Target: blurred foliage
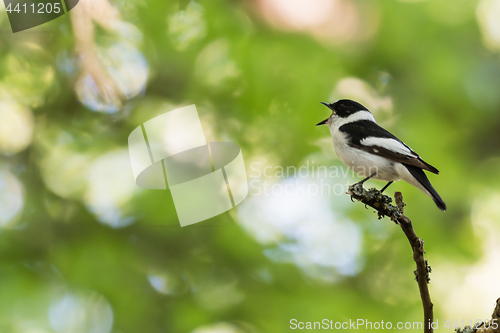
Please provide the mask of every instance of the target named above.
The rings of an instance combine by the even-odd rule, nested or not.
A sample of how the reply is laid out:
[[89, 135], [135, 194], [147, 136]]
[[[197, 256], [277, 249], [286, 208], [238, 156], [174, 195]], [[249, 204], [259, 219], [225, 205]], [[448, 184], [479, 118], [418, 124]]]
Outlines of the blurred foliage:
[[[374, 321], [419, 321], [423, 319], [410, 248], [398, 227], [349, 200], [342, 192], [324, 196], [257, 195], [251, 186], [249, 197], [239, 207], [209, 220], [181, 229], [169, 191], [141, 190], [134, 183], [128, 160], [127, 137], [133, 129], [155, 116], [182, 106], [196, 104], [208, 141], [231, 141], [241, 146], [250, 182], [261, 181], [252, 163], [261, 171], [266, 166], [342, 166], [335, 156], [328, 129], [313, 126], [330, 114], [319, 102], [352, 97], [370, 108], [377, 120], [442, 172], [429, 178], [449, 206], [446, 214], [438, 210], [429, 198], [407, 184], [397, 183], [389, 189], [402, 191], [418, 235], [426, 240], [427, 257], [432, 267], [431, 291], [438, 319], [487, 319], [494, 300], [500, 296], [498, 261], [500, 170], [500, 64], [495, 29], [500, 19], [498, 0], [374, 1], [339, 0], [289, 1], [269, 0], [249, 1], [103, 1], [81, 1], [72, 13], [30, 30], [12, 35], [5, 12], [0, 13], [0, 191], [0, 332], [289, 332], [289, 320], [307, 321], [363, 319]], [[319, 179], [270, 177], [271, 184], [312, 184]], [[88, 28], [89, 21], [94, 30], [87, 45], [76, 30]], [[357, 176], [331, 180], [330, 184], [354, 182]], [[78, 21], [85, 5], [88, 21]]]

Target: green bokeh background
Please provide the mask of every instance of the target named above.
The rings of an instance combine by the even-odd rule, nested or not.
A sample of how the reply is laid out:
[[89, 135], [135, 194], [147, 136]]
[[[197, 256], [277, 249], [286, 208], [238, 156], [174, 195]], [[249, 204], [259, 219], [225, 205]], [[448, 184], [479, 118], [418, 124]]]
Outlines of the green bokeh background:
[[[500, 20], [500, 13], [494, 10], [497, 1], [336, 1], [330, 18], [318, 18], [318, 26], [293, 26], [297, 19], [279, 20], [264, 3], [287, 7], [284, 1], [110, 1], [122, 25], [107, 27], [94, 20], [93, 44], [105, 69], [128, 73], [114, 81], [140, 87], [116, 108], [102, 109], [80, 97], [77, 84], [85, 75], [70, 14], [23, 33], [11, 34], [6, 12], [0, 13], [0, 149], [0, 332], [194, 332], [198, 333], [289, 332], [291, 318], [302, 322], [323, 320], [422, 321], [422, 311], [410, 248], [399, 227], [341, 194], [309, 198], [251, 194], [239, 207], [201, 223], [180, 228], [170, 191], [141, 190], [134, 185], [127, 157], [127, 137], [133, 129], [158, 114], [195, 103], [208, 141], [231, 141], [241, 147], [250, 182], [256, 179], [250, 164], [257, 162], [262, 167], [315, 165], [339, 166], [327, 128], [313, 126], [330, 114], [319, 102], [351, 97], [371, 108], [376, 120], [442, 172], [429, 177], [449, 207], [445, 214], [437, 209], [430, 198], [408, 185], [399, 182], [388, 189], [402, 191], [417, 234], [423, 239], [432, 271], [430, 288], [441, 330], [447, 319], [467, 322], [489, 318], [495, 300], [500, 297], [498, 251], [500, 205], [500, 60], [492, 31], [480, 27]], [[285, 249], [298, 243], [309, 229], [329, 232], [326, 241], [318, 235], [306, 238], [313, 253], [350, 259], [348, 271], [306, 253], [291, 254]], [[356, 240], [327, 228], [338, 223], [355, 231]], [[121, 61], [103, 55], [111, 46], [124, 45]], [[276, 232], [274, 240], [261, 240], [255, 229]], [[330, 215], [313, 211], [326, 200]], [[357, 249], [354, 256], [343, 253], [343, 245]], [[334, 251], [322, 249], [329, 242], [339, 244]], [[278, 203], [269, 217], [266, 202]], [[270, 183], [279, 184], [287, 180], [272, 176]], [[307, 4], [312, 7], [325, 5], [319, 0]], [[130, 72], [129, 62], [142, 65]], [[341, 20], [354, 12], [356, 20]], [[357, 177], [333, 181], [354, 182]], [[370, 181], [368, 185], [380, 187], [384, 184]], [[295, 222], [282, 225], [290, 215]], [[141, 74], [148, 79], [141, 85]]]

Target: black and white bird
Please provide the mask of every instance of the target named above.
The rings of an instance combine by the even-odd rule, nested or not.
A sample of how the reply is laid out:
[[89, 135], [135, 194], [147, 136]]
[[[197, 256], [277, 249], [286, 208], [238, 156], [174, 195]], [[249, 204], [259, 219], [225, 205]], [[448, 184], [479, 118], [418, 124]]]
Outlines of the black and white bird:
[[359, 175], [366, 178], [359, 183], [363, 183], [371, 178], [389, 182], [381, 189], [382, 193], [389, 185], [398, 180], [403, 180], [419, 189], [432, 198], [439, 209], [446, 211], [446, 204], [432, 186], [423, 170], [426, 170], [435, 174], [440, 174], [437, 169], [424, 161], [408, 146], [391, 133], [376, 124], [374, 117], [368, 109], [359, 103], [348, 99], [342, 99], [330, 104], [321, 102], [332, 110], [332, 116], [316, 125], [327, 125], [333, 138], [335, 152], [339, 158], [346, 166]]

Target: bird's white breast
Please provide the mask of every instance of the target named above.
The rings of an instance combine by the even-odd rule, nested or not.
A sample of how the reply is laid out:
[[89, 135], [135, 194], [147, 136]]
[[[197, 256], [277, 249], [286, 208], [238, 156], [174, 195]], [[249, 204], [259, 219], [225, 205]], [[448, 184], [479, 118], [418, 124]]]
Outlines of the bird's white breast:
[[345, 134], [340, 131], [336, 131], [333, 135], [334, 148], [337, 155], [342, 162], [350, 169], [363, 177], [368, 177], [374, 173], [378, 174], [373, 178], [386, 181], [393, 181], [401, 179], [395, 168], [395, 164], [399, 164], [377, 155], [372, 154], [356, 148], [354, 148], [348, 145], [348, 141]]
[[339, 130], [342, 125], [361, 120], [369, 120], [375, 122], [371, 113], [366, 111], [360, 111], [346, 118], [334, 117], [328, 125], [333, 138], [334, 148], [336, 153], [339, 158], [347, 167], [363, 177], [368, 177], [374, 173], [378, 174], [372, 178], [387, 181], [393, 181], [401, 179], [395, 168], [395, 164], [399, 164], [377, 155], [372, 154], [356, 148], [349, 146], [347, 137], [345, 133]]

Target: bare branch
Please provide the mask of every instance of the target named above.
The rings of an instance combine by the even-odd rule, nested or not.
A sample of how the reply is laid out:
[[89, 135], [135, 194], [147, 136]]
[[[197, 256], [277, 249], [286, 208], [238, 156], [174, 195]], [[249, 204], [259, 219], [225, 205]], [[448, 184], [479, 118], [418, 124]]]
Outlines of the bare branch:
[[378, 213], [379, 218], [386, 216], [400, 226], [407, 238], [411, 246], [413, 253], [413, 258], [417, 267], [415, 274], [419, 289], [424, 312], [424, 332], [429, 333], [433, 332], [432, 324], [433, 322], [433, 304], [431, 300], [428, 285], [430, 279], [429, 275], [431, 269], [424, 257], [424, 241], [417, 236], [414, 230], [410, 219], [404, 215], [404, 206], [402, 194], [398, 192], [395, 193], [396, 206], [391, 204], [392, 200], [389, 196], [384, 195], [379, 191], [373, 188], [366, 191], [361, 184], [356, 184], [350, 186], [347, 193], [353, 198], [375, 209]]

